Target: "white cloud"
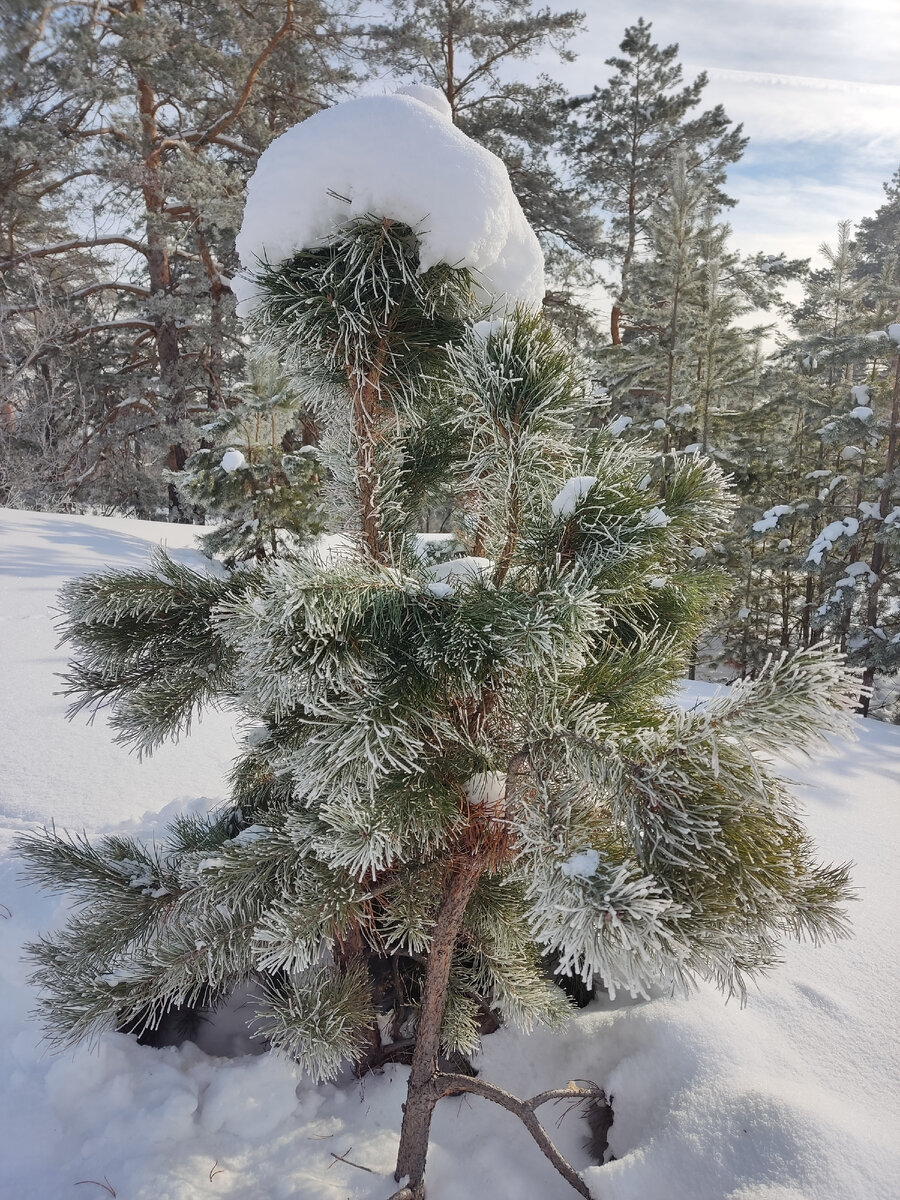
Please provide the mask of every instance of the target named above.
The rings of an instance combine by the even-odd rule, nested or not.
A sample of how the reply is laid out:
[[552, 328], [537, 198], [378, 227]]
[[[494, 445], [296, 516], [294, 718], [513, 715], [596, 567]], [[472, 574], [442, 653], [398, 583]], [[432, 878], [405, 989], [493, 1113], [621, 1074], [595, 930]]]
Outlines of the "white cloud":
[[[604, 61], [617, 53], [625, 28], [641, 15], [652, 24], [652, 37], [659, 45], [678, 43], [686, 81], [705, 70], [710, 75], [703, 106], [721, 103], [732, 120], [742, 123], [751, 141], [744, 159], [729, 172], [728, 192], [740, 202], [729, 218], [741, 250], [783, 250], [795, 257], [816, 257], [819, 244], [833, 239], [837, 220], [859, 221], [883, 201], [882, 185], [900, 165], [900, 92], [897, 48], [900, 44], [900, 2], [896, 0], [695, 0], [644, 0], [638, 8], [629, 0], [583, 0], [587, 31], [574, 39], [575, 63], [561, 65], [552, 53], [543, 56], [539, 67], [561, 81], [570, 92], [583, 94], [606, 82], [610, 72]], [[555, 10], [576, 7], [576, 0], [551, 0]]]
[[737, 245], [745, 252], [784, 252], [792, 257], [812, 257], [815, 265], [819, 263], [819, 247], [822, 242], [835, 243], [837, 222], [848, 219], [855, 223], [874, 209], [881, 199], [868, 182], [859, 185], [848, 183], [824, 183], [815, 179], [775, 176], [762, 180], [744, 178], [730, 190], [740, 198], [737, 207], [728, 214]]
[[591, 86], [589, 67], [615, 54], [625, 28], [641, 15], [653, 24], [653, 39], [660, 44], [679, 43], [681, 61], [699, 64], [703, 67], [748, 70], [889, 84], [897, 80], [897, 47], [900, 43], [900, 7], [895, 0], [643, 0], [638, 7], [630, 0], [588, 0], [577, 6], [567, 0], [552, 0], [556, 10], [580, 7], [586, 14], [587, 33], [579, 37], [577, 47], [582, 67], [575, 63], [573, 77], [582, 80], [579, 87]]
[[850, 80], [717, 68], [708, 70], [710, 81], [706, 94], [710, 101], [722, 103], [733, 120], [742, 121], [750, 138], [771, 141], [793, 141], [838, 142], [849, 140], [871, 151], [900, 162], [900, 86], [858, 82]]

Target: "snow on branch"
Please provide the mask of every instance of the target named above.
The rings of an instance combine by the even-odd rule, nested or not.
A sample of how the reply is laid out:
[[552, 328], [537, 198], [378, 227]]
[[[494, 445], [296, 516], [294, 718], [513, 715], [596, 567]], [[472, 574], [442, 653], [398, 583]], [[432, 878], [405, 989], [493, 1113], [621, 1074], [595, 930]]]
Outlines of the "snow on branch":
[[423, 273], [439, 263], [472, 269], [477, 287], [487, 296], [538, 308], [544, 296], [543, 256], [537, 238], [524, 216], [502, 161], [450, 123], [445, 97], [435, 89], [417, 87], [412, 93], [359, 97], [318, 113], [279, 136], [263, 153], [248, 187], [248, 198], [237, 247], [245, 272], [241, 296], [246, 310], [253, 307], [254, 289], [249, 280], [264, 265], [275, 268], [300, 250], [322, 244], [344, 226], [364, 218], [389, 219], [411, 226], [419, 241], [419, 270]]

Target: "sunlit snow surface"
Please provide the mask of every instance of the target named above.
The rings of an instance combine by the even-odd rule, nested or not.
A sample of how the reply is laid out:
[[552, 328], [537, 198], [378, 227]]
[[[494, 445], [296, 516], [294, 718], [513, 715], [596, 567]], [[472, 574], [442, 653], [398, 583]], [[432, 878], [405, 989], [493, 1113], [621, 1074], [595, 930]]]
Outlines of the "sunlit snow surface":
[[[59, 582], [81, 571], [142, 564], [151, 545], [162, 539], [189, 561], [192, 532], [182, 526], [0, 511], [0, 653], [4, 736], [0, 743], [0, 961], [0, 1197], [4, 1200], [85, 1200], [106, 1195], [104, 1180], [121, 1200], [206, 1200], [215, 1196], [265, 1200], [386, 1200], [390, 1193], [407, 1068], [395, 1067], [365, 1080], [312, 1088], [293, 1066], [266, 1055], [216, 1059], [193, 1046], [155, 1051], [118, 1034], [104, 1038], [99, 1049], [52, 1056], [42, 1048], [18, 947], [62, 918], [63, 905], [19, 884], [8, 846], [14, 832], [48, 821], [94, 833], [116, 827], [149, 830], [161, 822], [146, 812], [208, 802], [197, 798], [221, 796], [233, 745], [229, 720], [214, 713], [182, 744], [140, 763], [112, 743], [103, 722], [66, 724], [54, 674], [64, 667], [65, 653], [56, 649], [50, 611]], [[555, 1127], [562, 1110], [541, 1109], [553, 1135], [601, 1200], [895, 1200], [900, 1193], [895, 867], [900, 855], [900, 729], [861, 722], [859, 740], [793, 769], [824, 857], [856, 859], [855, 939], [819, 948], [788, 945], [784, 965], [752, 992], [744, 1009], [704, 986], [693, 998], [594, 1006], [578, 1015], [566, 1034], [500, 1032], [488, 1038], [478, 1064], [486, 1078], [526, 1096], [574, 1078], [594, 1080], [615, 1095], [614, 1163], [592, 1168], [583, 1147], [584, 1127], [571, 1116]], [[438, 1106], [428, 1173], [430, 1200], [567, 1200], [575, 1194], [550, 1168], [514, 1117], [477, 1099], [452, 1099]], [[334, 1159], [333, 1153], [370, 1168], [372, 1175]], [[695, 684], [687, 702], [709, 690]]]
[[[544, 295], [543, 254], [515, 196], [504, 163], [451, 124], [446, 102], [436, 90], [422, 86], [401, 94], [365, 96], [345, 101], [314, 115], [283, 133], [263, 152], [249, 183], [245, 212], [236, 245], [244, 270], [253, 273], [263, 261], [277, 266], [301, 248], [315, 246], [353, 218], [390, 218], [409, 225], [418, 233], [422, 272], [438, 263], [471, 268], [488, 300], [539, 307]], [[236, 281], [242, 314], [253, 309], [253, 288], [243, 276]]]

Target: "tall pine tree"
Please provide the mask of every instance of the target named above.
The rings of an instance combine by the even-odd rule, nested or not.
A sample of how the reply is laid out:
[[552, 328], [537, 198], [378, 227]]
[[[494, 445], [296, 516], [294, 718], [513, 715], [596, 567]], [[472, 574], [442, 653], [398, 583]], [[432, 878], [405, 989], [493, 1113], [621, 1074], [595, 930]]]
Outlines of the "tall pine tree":
[[633, 269], [646, 239], [654, 206], [666, 197], [676, 156], [683, 155], [688, 173], [702, 172], [718, 205], [732, 203], [722, 190], [727, 165], [740, 159], [747, 140], [719, 105], [694, 116], [708, 79], [704, 73], [685, 86], [676, 44], [660, 48], [651, 39], [651, 24], [641, 19], [625, 31], [619, 54], [606, 61], [615, 72], [606, 84], [572, 103], [580, 119], [574, 142], [581, 177], [601, 206], [607, 222], [607, 238], [604, 256], [612, 266], [614, 299], [610, 330], [613, 345], [622, 342], [622, 312], [629, 299]]

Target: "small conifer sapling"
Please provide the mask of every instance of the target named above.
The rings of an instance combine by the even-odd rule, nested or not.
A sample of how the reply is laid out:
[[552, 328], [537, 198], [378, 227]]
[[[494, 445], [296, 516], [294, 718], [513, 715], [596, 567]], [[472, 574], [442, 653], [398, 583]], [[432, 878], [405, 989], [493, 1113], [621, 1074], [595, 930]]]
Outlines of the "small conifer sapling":
[[[448, 1093], [481, 1096], [516, 1112], [555, 1167], [585, 1197], [588, 1186], [552, 1145], [535, 1112], [548, 1099], [603, 1100], [599, 1088], [568, 1086], [522, 1101], [481, 1079], [448, 1069], [444, 1054], [475, 1050], [485, 1011], [522, 1026], [566, 1020], [571, 1008], [542, 965], [637, 994], [707, 978], [731, 993], [777, 962], [783, 936], [830, 937], [844, 932], [847, 868], [819, 865], [789, 790], [766, 763], [767, 751], [801, 749], [845, 723], [847, 681], [840, 664], [818, 649], [783, 659], [703, 706], [683, 709], [673, 699], [704, 613], [716, 597], [715, 573], [692, 571], [690, 548], [715, 538], [730, 505], [717, 469], [699, 456], [682, 459], [661, 480], [650, 457], [603, 434], [585, 446], [573, 436], [590, 403], [572, 362], [540, 314], [540, 254], [499, 162], [471, 142], [418, 93], [346, 102], [291, 131], [262, 157], [241, 237], [254, 326], [314, 405], [342, 539], [209, 578], [161, 558], [152, 570], [77, 579], [65, 591], [66, 631], [76, 653], [69, 681], [76, 707], [109, 708], [122, 740], [145, 750], [183, 731], [204, 704], [233, 703], [250, 727], [234, 769], [231, 807], [217, 815], [176, 821], [165, 845], [112, 836], [94, 845], [50, 832], [25, 845], [30, 870], [47, 886], [74, 890], [82, 902], [66, 926], [32, 946], [49, 1030], [65, 1043], [112, 1029], [151, 1029], [173, 1007], [220, 998], [241, 982], [253, 984], [256, 1029], [319, 1078], [334, 1077], [342, 1062], [368, 1060], [389, 1011], [404, 1003], [415, 1012], [415, 1040], [396, 1171], [400, 1198], [422, 1198], [433, 1108]], [[453, 499], [454, 537], [422, 538], [425, 514]], [[387, 996], [372, 965], [388, 958], [404, 995]]]

